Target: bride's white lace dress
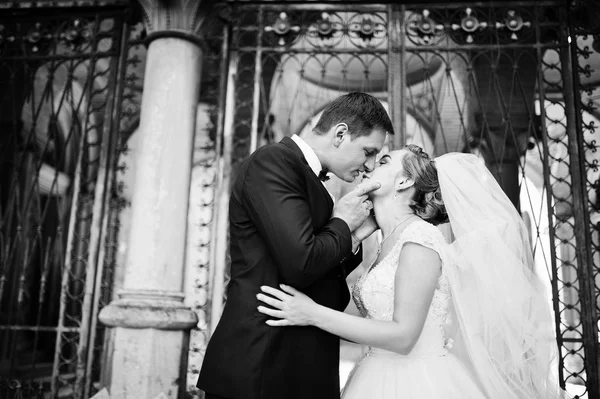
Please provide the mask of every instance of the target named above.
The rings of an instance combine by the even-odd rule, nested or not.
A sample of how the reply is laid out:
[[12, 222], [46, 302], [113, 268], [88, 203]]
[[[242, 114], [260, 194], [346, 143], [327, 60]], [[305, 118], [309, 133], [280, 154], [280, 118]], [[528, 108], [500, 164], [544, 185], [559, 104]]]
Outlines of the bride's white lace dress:
[[402, 355], [372, 347], [359, 362], [351, 374], [342, 394], [343, 399], [395, 399], [424, 398], [485, 398], [469, 371], [452, 352], [452, 341], [447, 335], [450, 318], [449, 305], [451, 301], [451, 292], [444, 270], [445, 249], [446, 245], [443, 235], [436, 227], [423, 221], [418, 221], [408, 225], [388, 255], [359, 278], [352, 291], [354, 300], [363, 317], [378, 320], [392, 321], [394, 306], [394, 281], [400, 252], [405, 242], [413, 242], [432, 249], [438, 253], [442, 261], [442, 271], [421, 335], [409, 355]]

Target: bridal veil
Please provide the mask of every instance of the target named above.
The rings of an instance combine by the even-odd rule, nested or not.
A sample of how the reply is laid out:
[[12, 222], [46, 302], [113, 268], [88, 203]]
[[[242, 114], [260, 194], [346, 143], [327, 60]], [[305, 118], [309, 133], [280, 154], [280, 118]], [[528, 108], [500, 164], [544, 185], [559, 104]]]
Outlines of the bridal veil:
[[455, 329], [453, 336], [455, 351], [470, 367], [487, 396], [492, 399], [533, 398], [548, 399], [562, 397], [552, 369], [557, 351], [550, 306], [540, 281], [533, 271], [533, 261], [527, 229], [518, 212], [480, 159], [471, 154], [451, 153], [435, 159], [443, 199], [449, 216], [451, 229], [455, 238], [449, 249], [446, 271], [452, 291], [452, 325]]

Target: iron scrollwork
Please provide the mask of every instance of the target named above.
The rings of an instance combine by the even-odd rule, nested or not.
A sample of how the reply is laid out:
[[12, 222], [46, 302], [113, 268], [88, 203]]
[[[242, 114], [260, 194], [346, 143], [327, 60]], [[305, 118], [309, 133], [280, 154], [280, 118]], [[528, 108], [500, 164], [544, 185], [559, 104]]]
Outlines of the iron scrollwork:
[[0, 55], [9, 56], [18, 53], [36, 55], [45, 53], [49, 51], [55, 52], [59, 46], [63, 51], [68, 51], [74, 53], [81, 53], [90, 49], [91, 42], [101, 28], [95, 26], [93, 22], [80, 18], [76, 18], [56, 25], [54, 21], [36, 22], [29, 24], [16, 24], [4, 23], [0, 24]]
[[487, 9], [474, 7], [468, 7], [461, 9], [431, 10], [427, 9], [415, 10], [407, 16], [405, 27], [407, 36], [412, 43], [418, 46], [432, 46], [440, 44], [447, 38], [451, 40], [452, 44], [507, 44], [528, 41], [534, 33], [532, 29], [532, 16], [524, 9], [513, 8], [504, 10]]
[[443, 24], [438, 22], [431, 16], [431, 12], [427, 9], [423, 9], [420, 13], [414, 13], [409, 16], [406, 26], [406, 31], [408, 36], [412, 42], [418, 45], [432, 45], [438, 43], [443, 39], [443, 35], [445, 28]]
[[465, 42], [470, 44], [474, 42], [474, 35], [480, 31], [488, 27], [488, 23], [479, 19], [477, 14], [474, 10], [470, 8], [466, 8], [463, 13], [460, 23], [457, 24], [455, 23], [451, 25], [453, 31], [462, 31], [465, 35]]
[[358, 46], [371, 47], [377, 47], [385, 41], [387, 37], [387, 25], [386, 20], [382, 18], [380, 14], [355, 14], [348, 20], [348, 35], [353, 42]]
[[324, 13], [321, 14], [321, 18], [307, 27], [306, 32], [307, 39], [314, 47], [333, 47], [340, 43], [344, 34], [344, 22], [337, 13]]
[[387, 35], [387, 23], [384, 15], [377, 13], [369, 13], [338, 11], [334, 12], [323, 12], [316, 16], [307, 14], [298, 14], [293, 17], [284, 12], [278, 13], [270, 25], [264, 27], [265, 32], [275, 35], [278, 46], [291, 46], [299, 43], [308, 45], [314, 48], [332, 48], [339, 45], [351, 45], [357, 48], [373, 48], [383, 44]]
[[513, 9], [508, 9], [502, 21], [497, 21], [495, 25], [498, 30], [505, 29], [507, 30], [511, 40], [515, 41], [519, 39], [519, 35], [523, 33], [525, 27], [530, 29], [531, 25], [531, 22], [524, 19], [522, 15], [518, 11]]

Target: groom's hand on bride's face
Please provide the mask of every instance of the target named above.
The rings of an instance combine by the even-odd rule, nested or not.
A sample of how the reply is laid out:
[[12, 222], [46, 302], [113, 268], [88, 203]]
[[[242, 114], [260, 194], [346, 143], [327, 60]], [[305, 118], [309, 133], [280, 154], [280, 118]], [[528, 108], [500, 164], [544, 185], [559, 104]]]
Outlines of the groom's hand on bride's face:
[[380, 183], [376, 181], [372, 181], [368, 179], [366, 179], [355, 186], [354, 190], [358, 196], [367, 195], [381, 187]]
[[379, 189], [381, 185], [377, 182], [367, 180], [354, 187], [356, 188], [341, 198], [335, 206], [332, 213], [332, 217], [336, 217], [345, 221], [348, 225], [351, 232], [355, 230], [362, 225], [365, 220], [369, 215], [372, 208], [372, 204], [367, 195], [373, 191]]

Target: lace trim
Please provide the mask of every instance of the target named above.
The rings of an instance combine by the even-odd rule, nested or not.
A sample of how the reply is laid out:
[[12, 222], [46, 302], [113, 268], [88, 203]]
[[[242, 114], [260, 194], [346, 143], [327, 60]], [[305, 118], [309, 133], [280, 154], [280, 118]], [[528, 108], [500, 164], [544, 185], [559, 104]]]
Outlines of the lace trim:
[[352, 297], [355, 304], [361, 315], [361, 316], [366, 318], [368, 316], [368, 312], [362, 300], [362, 298], [360, 292], [361, 281], [366, 274], [363, 274], [358, 278], [356, 282], [352, 287]]

